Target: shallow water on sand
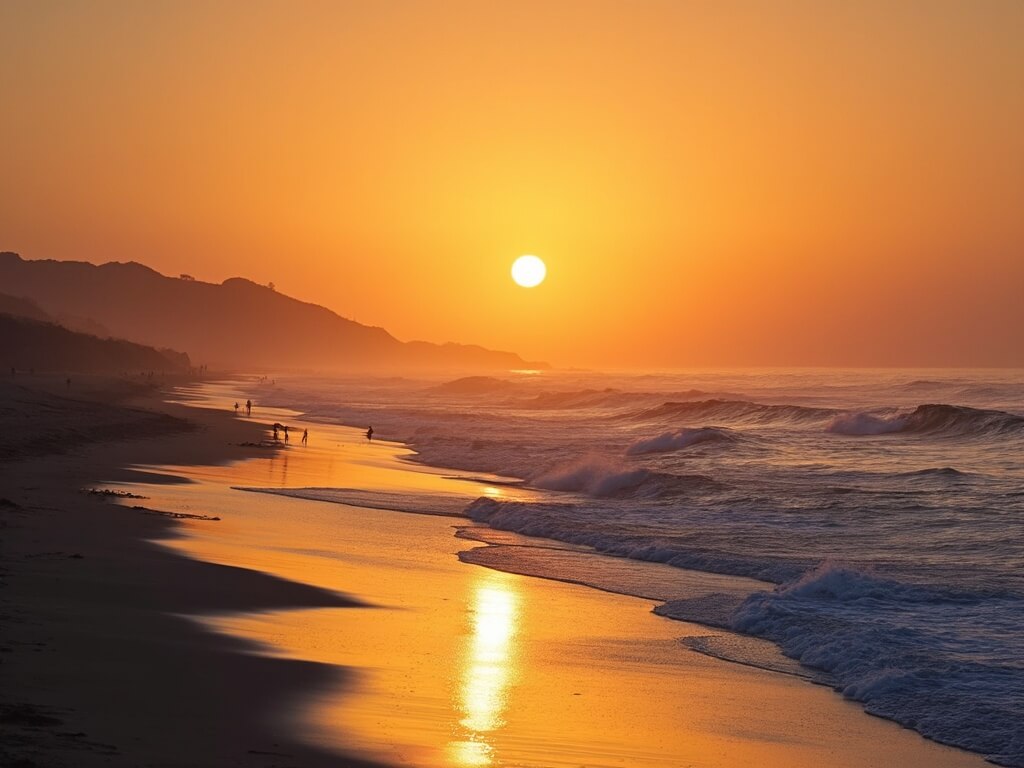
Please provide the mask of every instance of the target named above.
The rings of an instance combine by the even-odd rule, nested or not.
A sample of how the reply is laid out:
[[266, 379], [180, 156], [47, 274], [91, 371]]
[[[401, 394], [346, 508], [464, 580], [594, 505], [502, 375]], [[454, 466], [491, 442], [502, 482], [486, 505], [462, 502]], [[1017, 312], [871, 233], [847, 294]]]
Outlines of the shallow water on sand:
[[[778, 675], [693, 653], [689, 647], [758, 659], [764, 667], [800, 672], [768, 642], [651, 615], [652, 601], [682, 594], [695, 600], [729, 592], [740, 597], [763, 585], [748, 578], [709, 575], [595, 554], [590, 548], [499, 531], [462, 519], [406, 514], [368, 506], [428, 507], [468, 503], [481, 496], [528, 502], [539, 492], [511, 486], [499, 476], [452, 477], [458, 473], [409, 465], [405, 447], [390, 443], [367, 444], [361, 430], [301, 421], [292, 411], [258, 408], [253, 417], [311, 428], [309, 446], [292, 443], [281, 453], [224, 467], [144, 469], [192, 477], [194, 484], [117, 485], [149, 497], [144, 504], [156, 509], [221, 517], [220, 521], [185, 520], [182, 537], [164, 543], [192, 557], [251, 568], [346, 593], [368, 607], [196, 617], [209, 627], [262, 642], [265, 652], [327, 663], [352, 673], [325, 697], [282, 703], [282, 714], [311, 742], [365, 753], [397, 764], [431, 766], [522, 765], [765, 766], [979, 765], [976, 757], [927, 742], [893, 724], [864, 717], [856, 707], [794, 675]], [[240, 487], [278, 489], [289, 487], [344, 488], [367, 506], [320, 502], [274, 494], [245, 492]], [[648, 590], [650, 600], [614, 595], [571, 584], [531, 578], [459, 562], [457, 552], [497, 568], [533, 568], [544, 576], [620, 591], [623, 584]], [[227, 390], [210, 387], [202, 393], [218, 405], [238, 399]]]

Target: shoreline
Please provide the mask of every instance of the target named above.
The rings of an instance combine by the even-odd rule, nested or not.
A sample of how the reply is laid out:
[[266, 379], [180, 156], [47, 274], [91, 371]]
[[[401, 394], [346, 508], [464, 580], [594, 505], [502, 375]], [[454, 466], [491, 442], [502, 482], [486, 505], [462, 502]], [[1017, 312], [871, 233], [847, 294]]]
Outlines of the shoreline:
[[[191, 427], [85, 443], [66, 454], [29, 458], [0, 467], [5, 567], [3, 661], [0, 670], [0, 758], [19, 765], [258, 766], [384, 765], [442, 766], [588, 764], [673, 765], [870, 766], [896, 761], [911, 768], [982, 766], [983, 757], [925, 739], [787, 671], [748, 667], [691, 649], [683, 641], [713, 637], [715, 629], [655, 616], [649, 599], [601, 591], [598, 587], [515, 573], [465, 559], [466, 547], [495, 544], [456, 536], [451, 518], [232, 491], [238, 476], [272, 485], [353, 476], [377, 491], [449, 488], [488, 479], [453, 478], [448, 470], [410, 464], [407, 450], [389, 443], [364, 446], [345, 429], [312, 422], [314, 450], [252, 448], [267, 426], [202, 404], [190, 396], [187, 405], [117, 392], [101, 405], [184, 419]], [[151, 497], [142, 499], [82, 493], [95, 486]]]
[[[0, 385], [4, 404], [5, 461], [0, 466], [0, 513], [3, 527], [2, 660], [0, 667], [0, 761], [10, 765], [263, 766], [281, 759], [305, 765], [372, 766], [370, 762], [301, 744], [274, 723], [279, 703], [344, 679], [345, 670], [258, 655], [256, 645], [209, 632], [181, 615], [200, 611], [262, 610], [317, 606], [346, 607], [359, 603], [334, 593], [246, 569], [200, 562], [176, 555], [151, 541], [180, 535], [181, 521], [111, 503], [104, 497], [83, 492], [104, 482], [152, 481], [156, 478], [132, 466], [167, 463], [206, 465], [266, 456], [267, 450], [239, 447], [263, 434], [263, 425], [234, 418], [232, 414], [165, 402], [166, 393], [108, 377], [81, 377], [68, 392], [62, 377], [40, 376]], [[61, 453], [26, 450], [23, 459], [14, 457], [27, 434], [30, 444], [61, 448]]]
[[[232, 532], [189, 524], [187, 537], [167, 544], [191, 556], [214, 562], [240, 562], [284, 577], [368, 597], [377, 607], [360, 622], [328, 611], [288, 611], [252, 616], [229, 614], [204, 620], [231, 635], [264, 642], [275, 655], [357, 667], [360, 679], [388, 676], [397, 659], [416, 658], [419, 649], [381, 638], [381, 625], [400, 638], [410, 630], [387, 609], [421, 614], [420, 634], [442, 624], [441, 636], [466, 634], [465, 620], [476, 610], [467, 602], [461, 615], [451, 616], [449, 607], [381, 586], [393, 580], [411, 580], [429, 591], [447, 594], [482, 572], [503, 574], [518, 586], [512, 604], [547, 599], [567, 605], [570, 614], [586, 604], [599, 614], [615, 606], [614, 646], [648, 647], [662, 661], [633, 669], [637, 680], [653, 678], [654, 671], [672, 669], [670, 680], [677, 686], [687, 686], [686, 673], [714, 681], [713, 690], [690, 690], [711, 711], [718, 711], [726, 722], [753, 721], [717, 743], [693, 723], [685, 735], [733, 756], [724, 760], [704, 755], [696, 764], [724, 766], [755, 759], [754, 745], [773, 758], [764, 764], [869, 766], [892, 758], [908, 765], [984, 765], [982, 756], [938, 744], [885, 719], [866, 716], [861, 707], [786, 671], [744, 666], [681, 647], [679, 634], [703, 639], [716, 630], [653, 615], [649, 599], [616, 596], [596, 589], [459, 562], [459, 550], [479, 542], [457, 539], [450, 518], [407, 514], [275, 494], [254, 494], [265, 499], [248, 505], [229, 494], [233, 485], [301, 486], [312, 478], [322, 480], [323, 460], [294, 447], [280, 459], [239, 466], [231, 475], [215, 470], [201, 473], [202, 487], [167, 488], [169, 500], [185, 509], [197, 498], [215, 498], [239, 524]], [[444, 755], [446, 744], [436, 732], [435, 720], [384, 726], [381, 711], [407, 707], [403, 697], [365, 682], [354, 690], [326, 694], [297, 725], [320, 722], [309, 737], [316, 742], [345, 747], [357, 733], [360, 746], [374, 754], [391, 756], [407, 738], [415, 757], [402, 765], [489, 765], [479, 753], [476, 764]], [[309, 422], [315, 442], [337, 440], [348, 472], [388, 469], [397, 473], [389, 482], [408, 482], [418, 471], [403, 460], [408, 451], [393, 444], [373, 445], [379, 452], [372, 461], [356, 430]], [[499, 756], [513, 753], [515, 765], [549, 765], [522, 745], [522, 736], [488, 732], [471, 741], [494, 750], [494, 765], [506, 764]], [[594, 666], [619, 687], [597, 698], [598, 713], [611, 702], [629, 700], [648, 709], [667, 694], [650, 688], [646, 704], [633, 700], [632, 683], [617, 673], [612, 659], [598, 657]], [[418, 671], [416, 694], [453, 717], [459, 703], [428, 674]], [[338, 640], [344, 650], [309, 643], [306, 633], [321, 637], [373, 635], [390, 653], [372, 654], [353, 640]], [[466, 674], [449, 665], [470, 652], [464, 647], [416, 638], [422, 644], [438, 643], [432, 658], [445, 658], [449, 677]], [[365, 709], [378, 713], [373, 730], [391, 733], [394, 743], [382, 743], [365, 728], [339, 729], [338, 722], [358, 723]], [[402, 547], [381, 547], [382, 536], [405, 543], [408, 549], [423, 548], [422, 540], [436, 535], [438, 547], [415, 563]], [[643, 721], [652, 719], [668, 730], [677, 726], [647, 711], [647, 716], [629, 724], [633, 734], [664, 740]], [[631, 753], [626, 764], [673, 765], [650, 755]], [[603, 738], [586, 718], [572, 724], [571, 732]], [[519, 705], [525, 714], [555, 691], [544, 690]], [[765, 713], [758, 699], [779, 697], [774, 714]], [[591, 651], [611, 641], [605, 637], [578, 641]], [[667, 709], [679, 717], [690, 717], [678, 700]], [[379, 476], [374, 481], [383, 495], [395, 490]], [[443, 584], [430, 588], [431, 574], [444, 570]], [[631, 749], [628, 736], [621, 732], [617, 749]], [[439, 477], [451, 481], [451, 471], [433, 467]], [[348, 558], [363, 563], [362, 569], [346, 568]], [[590, 679], [595, 691], [611, 683]], [[548, 726], [533, 720], [531, 734]], [[560, 630], [568, 636], [580, 629], [568, 625]], [[391, 687], [412, 685], [405, 676]], [[544, 668], [554, 680], [561, 669]], [[281, 418], [307, 423], [290, 413]], [[789, 748], [765, 745], [782, 740]], [[318, 520], [307, 531], [305, 518]], [[325, 726], [323, 711], [333, 713]], [[509, 722], [518, 707], [509, 706]]]

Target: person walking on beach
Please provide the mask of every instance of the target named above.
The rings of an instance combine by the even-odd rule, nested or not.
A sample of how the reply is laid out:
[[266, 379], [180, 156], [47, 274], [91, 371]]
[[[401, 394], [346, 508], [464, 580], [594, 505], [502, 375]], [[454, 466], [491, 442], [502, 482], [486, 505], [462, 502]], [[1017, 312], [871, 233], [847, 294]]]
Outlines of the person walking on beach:
[[372, 438], [374, 431], [372, 427], [373, 426], [369, 426], [366, 432], [366, 435], [368, 442], [372, 442]]
[[304, 429], [301, 441], [302, 444], [305, 445], [308, 443], [308, 429]]
[[247, 416], [251, 415], [252, 403], [251, 399], [250, 399], [246, 401], [246, 408]]
[[286, 424], [283, 428], [284, 434], [284, 438], [286, 442], [289, 441], [289, 428]]
[[273, 426], [273, 438], [275, 442], [279, 440], [279, 426], [276, 422]]
[[240, 406], [238, 402], [234, 402], [234, 411], [237, 416]]

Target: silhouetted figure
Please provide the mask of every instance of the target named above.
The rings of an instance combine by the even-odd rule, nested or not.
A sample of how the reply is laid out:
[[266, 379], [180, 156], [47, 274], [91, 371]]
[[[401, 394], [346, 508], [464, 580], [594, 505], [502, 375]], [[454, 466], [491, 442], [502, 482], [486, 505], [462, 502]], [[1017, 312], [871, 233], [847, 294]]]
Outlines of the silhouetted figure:
[[274, 441], [278, 441], [279, 439], [279, 426], [276, 422], [273, 426], [273, 437]]
[[284, 432], [284, 438], [286, 442], [289, 441], [289, 428], [286, 424], [283, 428]]
[[374, 433], [372, 426], [369, 426], [366, 432], [366, 435], [368, 442], [372, 442], [372, 438]]
[[235, 402], [234, 405], [234, 411], [237, 416], [240, 406], [238, 402]]
[[304, 429], [301, 441], [302, 444], [305, 445], [308, 443], [308, 429]]
[[252, 406], [252, 402], [251, 399], [246, 401], [246, 410], [247, 416], [251, 415]]

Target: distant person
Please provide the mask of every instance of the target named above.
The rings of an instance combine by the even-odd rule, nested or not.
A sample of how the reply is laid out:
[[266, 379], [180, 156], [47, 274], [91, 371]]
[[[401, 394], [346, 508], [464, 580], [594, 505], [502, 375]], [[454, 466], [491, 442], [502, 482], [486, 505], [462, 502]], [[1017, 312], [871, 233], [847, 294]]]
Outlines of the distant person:
[[273, 426], [273, 437], [274, 441], [278, 441], [279, 439], [279, 426], [276, 422]]
[[234, 405], [234, 411], [237, 416], [240, 406], [238, 402], [235, 402]]
[[247, 416], [251, 415], [252, 406], [252, 402], [250, 398], [249, 400], [246, 401], [246, 408]]
[[366, 432], [366, 435], [368, 442], [372, 442], [372, 438], [374, 433], [372, 426], [369, 426]]
[[289, 441], [289, 428], [286, 424], [283, 428], [284, 432], [284, 438], [286, 442]]
[[305, 445], [308, 443], [308, 429], [304, 429], [301, 441], [302, 444]]

